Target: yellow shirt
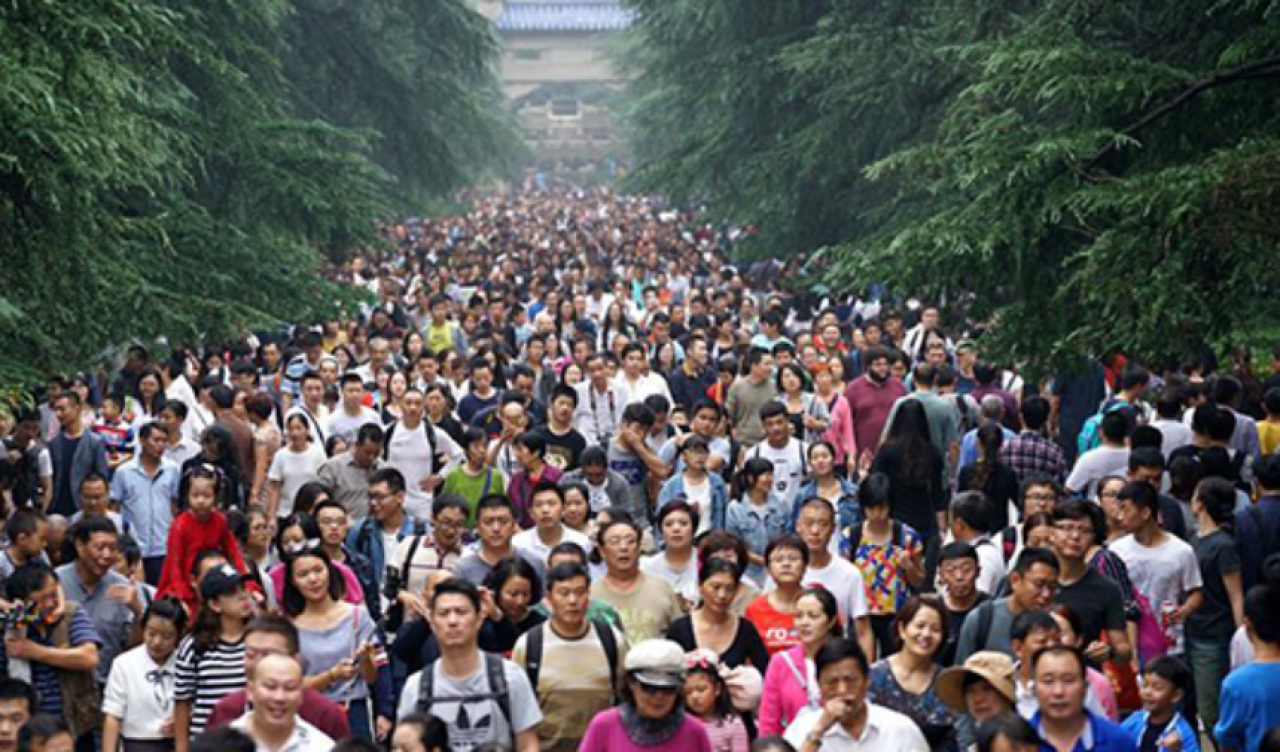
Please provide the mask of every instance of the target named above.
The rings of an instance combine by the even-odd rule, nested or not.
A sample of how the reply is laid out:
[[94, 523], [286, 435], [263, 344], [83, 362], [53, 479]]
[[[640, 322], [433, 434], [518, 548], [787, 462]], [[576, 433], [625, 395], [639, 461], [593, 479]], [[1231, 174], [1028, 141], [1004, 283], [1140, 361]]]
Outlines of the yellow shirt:
[[1262, 454], [1267, 455], [1275, 453], [1280, 446], [1280, 421], [1273, 422], [1269, 419], [1257, 423], [1259, 440]]

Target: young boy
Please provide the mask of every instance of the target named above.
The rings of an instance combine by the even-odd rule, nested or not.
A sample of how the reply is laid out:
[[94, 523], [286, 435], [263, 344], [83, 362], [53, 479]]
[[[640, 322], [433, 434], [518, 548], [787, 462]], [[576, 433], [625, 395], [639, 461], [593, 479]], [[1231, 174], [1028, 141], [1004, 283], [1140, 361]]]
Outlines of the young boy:
[[1160, 656], [1147, 663], [1142, 670], [1141, 696], [1144, 710], [1134, 713], [1121, 726], [1132, 738], [1140, 751], [1152, 750], [1179, 749], [1183, 752], [1200, 752], [1198, 733], [1179, 711], [1191, 679], [1191, 673], [1181, 661], [1168, 656]]
[[92, 424], [91, 430], [101, 438], [106, 448], [109, 468], [114, 471], [117, 467], [133, 457], [135, 445], [135, 434], [133, 426], [124, 417], [126, 399], [123, 395], [112, 393], [103, 399], [100, 417]]
[[462, 435], [465, 461], [448, 472], [441, 488], [441, 493], [458, 495], [467, 502], [469, 511], [466, 523], [467, 530], [474, 530], [476, 522], [475, 510], [481, 498], [490, 494], [506, 494], [506, 483], [503, 474], [488, 464], [488, 439], [480, 428], [468, 427]]
[[1183, 625], [1190, 614], [1200, 607], [1203, 600], [1201, 572], [1194, 551], [1190, 545], [1161, 528], [1159, 518], [1160, 505], [1157, 491], [1150, 482], [1128, 482], [1120, 491], [1118, 501], [1118, 515], [1121, 528], [1129, 534], [1111, 544], [1110, 550], [1127, 564], [1134, 587], [1147, 599], [1165, 631], [1170, 654], [1179, 655], [1184, 653]]

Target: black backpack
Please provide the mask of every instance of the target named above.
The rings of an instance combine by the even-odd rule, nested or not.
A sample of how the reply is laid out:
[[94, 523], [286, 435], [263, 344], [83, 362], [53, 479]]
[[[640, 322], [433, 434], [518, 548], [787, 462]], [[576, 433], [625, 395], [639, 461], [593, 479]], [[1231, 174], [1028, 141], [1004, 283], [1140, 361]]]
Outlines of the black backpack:
[[435, 698], [434, 693], [434, 673], [435, 663], [430, 664], [421, 672], [420, 689], [416, 711], [429, 716], [432, 706], [440, 704], [496, 701], [511, 732], [510, 744], [514, 747], [516, 733], [512, 721], [509, 689], [505, 675], [502, 656], [490, 653], [482, 653], [489, 692], [475, 695]]
[[[602, 619], [592, 619], [591, 623], [608, 660], [612, 698], [615, 702], [619, 697], [617, 682], [618, 648], [612, 627]], [[537, 691], [543, 653], [544, 635], [547, 622], [543, 622], [536, 625], [529, 631], [526, 646], [526, 669], [533, 691]]]

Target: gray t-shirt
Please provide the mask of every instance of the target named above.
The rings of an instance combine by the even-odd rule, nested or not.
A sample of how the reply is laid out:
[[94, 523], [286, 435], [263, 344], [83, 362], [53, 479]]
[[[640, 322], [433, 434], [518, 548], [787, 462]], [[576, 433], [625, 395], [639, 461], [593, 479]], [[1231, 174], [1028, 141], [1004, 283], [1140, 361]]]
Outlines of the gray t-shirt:
[[[512, 716], [509, 723], [496, 700], [487, 698], [468, 702], [440, 702], [440, 698], [485, 696], [491, 693], [482, 655], [477, 670], [462, 681], [445, 676], [439, 660], [426, 669], [434, 672], [434, 704], [429, 712], [447, 724], [450, 749], [456, 752], [469, 752], [481, 744], [492, 743], [510, 746], [513, 734], [530, 730], [543, 720], [543, 716], [537, 698], [524, 671], [510, 660], [503, 660], [503, 668], [508, 687], [509, 705]], [[421, 690], [422, 673], [418, 672], [408, 677], [400, 697], [397, 714], [402, 718], [416, 711]]]
[[109, 675], [111, 666], [117, 655], [128, 649], [127, 641], [134, 622], [133, 612], [125, 604], [110, 599], [107, 594], [110, 587], [117, 584], [132, 585], [130, 579], [110, 570], [91, 590], [87, 589], [75, 569], [74, 562], [58, 567], [55, 572], [67, 600], [79, 603], [86, 615], [91, 619], [100, 638], [98, 667], [96, 672], [99, 682], [105, 683]]
[[[967, 658], [974, 653], [985, 650], [1000, 652], [1012, 656], [1011, 631], [1014, 615], [1009, 607], [1010, 598], [1003, 598], [992, 602], [984, 603], [969, 613], [963, 624], [958, 641], [954, 665], [962, 665]], [[991, 626], [985, 635], [978, 634], [985, 611], [990, 611], [989, 622]]]
[[[457, 576], [469, 581], [478, 586], [482, 586], [494, 567], [483, 560], [477, 552], [465, 555], [454, 565], [453, 570]], [[540, 579], [545, 579], [545, 563], [528, 551], [513, 547], [512, 551], [513, 555], [518, 555], [530, 564], [536, 571]]]

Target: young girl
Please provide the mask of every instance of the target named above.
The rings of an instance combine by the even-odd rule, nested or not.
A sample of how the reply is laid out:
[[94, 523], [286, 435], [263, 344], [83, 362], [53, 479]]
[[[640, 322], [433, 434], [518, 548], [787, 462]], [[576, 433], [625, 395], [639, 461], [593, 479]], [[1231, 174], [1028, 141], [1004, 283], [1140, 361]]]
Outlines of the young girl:
[[569, 529], [587, 536], [589, 549], [591, 536], [590, 526], [592, 515], [587, 487], [583, 484], [575, 481], [562, 483], [562, 489], [564, 493], [564, 502], [562, 516], [562, 523]]
[[786, 530], [788, 514], [785, 503], [772, 492], [774, 464], [761, 456], [749, 460], [745, 463], [740, 474], [744, 487], [742, 498], [731, 503], [727, 513], [726, 530], [746, 541], [750, 559], [746, 574], [757, 586], [763, 587], [764, 571], [764, 551], [769, 541]]
[[684, 688], [685, 706], [689, 713], [703, 722], [711, 742], [711, 749], [721, 752], [747, 752], [750, 742], [745, 726], [740, 716], [734, 711], [726, 684], [719, 672], [718, 659], [711, 650], [700, 649], [690, 653], [686, 660], [687, 673]]
[[324, 449], [311, 441], [310, 427], [305, 413], [297, 412], [288, 416], [285, 423], [286, 445], [274, 455], [266, 475], [267, 483], [266, 506], [269, 518], [273, 520], [287, 517], [295, 510], [295, 502], [299, 489], [309, 480], [315, 478], [319, 468], [326, 459]]
[[803, 540], [794, 534], [788, 534], [770, 541], [765, 553], [766, 566], [775, 588], [757, 597], [746, 609], [745, 616], [754, 625], [764, 641], [768, 651], [771, 656], [800, 644], [794, 627], [797, 603], [803, 590], [801, 585], [809, 562], [809, 551]]
[[143, 644], [121, 655], [113, 662], [103, 697], [104, 725], [102, 735], [102, 750], [116, 750], [118, 741], [123, 740], [123, 752], [160, 752], [173, 749], [172, 726], [175, 656], [177, 647], [187, 625], [187, 615], [181, 603], [171, 598], [152, 602], [141, 620]]
[[[371, 688], [377, 679], [379, 669], [388, 666], [386, 653], [376, 624], [364, 605], [344, 602], [345, 584], [335, 565], [320, 547], [307, 547], [286, 557], [287, 576], [282, 602], [284, 611], [298, 628], [300, 652], [308, 673], [307, 686], [323, 693], [331, 700], [347, 708], [348, 718], [353, 735], [367, 739], [374, 739], [375, 724], [370, 717]], [[390, 728], [390, 719], [378, 717], [375, 730], [383, 737]]]
[[186, 575], [199, 552], [212, 549], [221, 551], [240, 574], [247, 573], [239, 548], [224, 514], [217, 509], [219, 494], [223, 477], [219, 469], [208, 465], [199, 465], [188, 471], [184, 481], [186, 489], [185, 505], [187, 509], [176, 518], [170, 530], [158, 593], [159, 597], [172, 596], [178, 598], [194, 614], [196, 606], [196, 596]]
[[867, 587], [868, 610], [880, 653], [885, 656], [893, 651], [892, 626], [896, 613], [906, 604], [913, 588], [921, 585], [925, 578], [923, 543], [919, 533], [905, 523], [890, 519], [890, 501], [891, 485], [888, 477], [881, 473], [873, 473], [866, 478], [859, 491], [859, 500], [865, 521], [851, 529], [844, 552], [863, 573]]
[[253, 613], [253, 605], [242, 574], [231, 565], [225, 564], [207, 570], [200, 582], [201, 606], [195, 618], [192, 633], [184, 638], [179, 646], [175, 664], [174, 709], [174, 735], [176, 752], [187, 752], [190, 740], [202, 733], [215, 704], [230, 692], [244, 687], [246, 682], [244, 636], [247, 624]]

